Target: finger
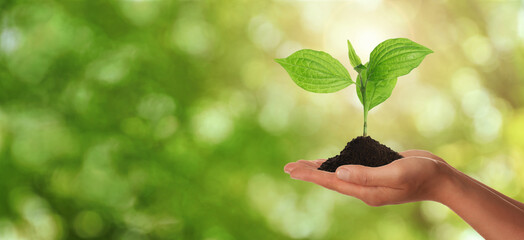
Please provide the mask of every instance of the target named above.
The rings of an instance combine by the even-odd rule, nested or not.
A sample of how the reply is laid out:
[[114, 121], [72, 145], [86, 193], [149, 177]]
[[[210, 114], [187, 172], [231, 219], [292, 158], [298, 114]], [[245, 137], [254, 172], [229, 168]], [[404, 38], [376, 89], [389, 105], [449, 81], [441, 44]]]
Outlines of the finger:
[[314, 168], [318, 168], [317, 164], [314, 161], [316, 160], [307, 161], [309, 160], [300, 160], [298, 161], [297, 162], [297, 163], [306, 165]]
[[314, 161], [316, 160], [311, 161], [303, 160], [299, 160], [296, 162], [289, 163], [284, 166], [284, 171], [289, 174], [292, 170], [298, 166], [304, 166], [317, 169], [319, 166]]
[[303, 166], [298, 166], [295, 168], [290, 172], [290, 176], [295, 179], [312, 182], [322, 182], [326, 180], [327, 179], [334, 179], [334, 173], [323, 171], [318, 170], [314, 168]]
[[289, 174], [292, 170], [298, 166], [298, 163], [296, 162], [292, 162], [287, 164], [284, 166], [284, 171]]
[[346, 182], [352, 183], [365, 186], [383, 186], [395, 188], [398, 184], [401, 176], [400, 168], [393, 164], [383, 165], [385, 166], [375, 167], [368, 167], [360, 165], [347, 165], [341, 166], [336, 170], [336, 174], [337, 178]]
[[427, 155], [425, 150], [423, 150], [411, 149], [398, 153], [404, 157], [410, 157], [419, 156], [423, 156]]
[[400, 155], [404, 156], [405, 157], [424, 157], [440, 161], [445, 162], [443, 159], [436, 155], [430, 152], [425, 150], [421, 150], [413, 149], [414, 150], [409, 150], [401, 152]]
[[302, 167], [297, 167], [290, 172], [290, 176], [295, 179], [311, 182], [331, 190], [354, 197], [361, 198], [361, 194], [366, 187], [342, 181], [343, 180], [338, 179], [334, 173], [330, 172], [322, 171], [310, 168]]
[[311, 161], [315, 164], [317, 168], [321, 166], [326, 160], [327, 159], [319, 159]]

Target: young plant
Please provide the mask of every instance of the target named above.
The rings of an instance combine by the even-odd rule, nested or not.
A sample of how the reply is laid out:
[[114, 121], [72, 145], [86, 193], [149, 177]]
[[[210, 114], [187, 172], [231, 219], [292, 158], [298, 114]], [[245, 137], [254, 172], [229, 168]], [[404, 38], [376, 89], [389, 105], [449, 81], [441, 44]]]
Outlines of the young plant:
[[299, 50], [286, 58], [279, 59], [275, 59], [288, 73], [294, 82], [302, 88], [308, 91], [318, 93], [330, 93], [338, 91], [345, 88], [354, 83], [355, 83], [358, 97], [363, 106], [364, 116], [363, 136], [367, 136], [367, 117], [369, 110], [383, 102], [390, 96], [397, 82], [397, 78], [407, 74], [421, 63], [425, 56], [433, 52], [433, 51], [408, 39], [403, 38], [389, 39], [377, 45], [370, 55], [369, 62], [363, 65], [348, 39], [348, 51], [350, 63], [358, 74], [356, 83], [351, 78], [346, 68], [337, 60], [327, 53], [308, 49]]

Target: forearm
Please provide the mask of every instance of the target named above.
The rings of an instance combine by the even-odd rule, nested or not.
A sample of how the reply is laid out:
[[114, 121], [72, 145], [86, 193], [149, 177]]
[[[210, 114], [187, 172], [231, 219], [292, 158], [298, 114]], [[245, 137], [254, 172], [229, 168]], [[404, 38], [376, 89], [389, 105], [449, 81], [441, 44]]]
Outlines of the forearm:
[[459, 173], [467, 177], [479, 185], [490, 191], [494, 193], [500, 197], [511, 203], [522, 210], [524, 210], [524, 203], [520, 202], [505, 195], [492, 188], [473, 178], [457, 170], [455, 170]]
[[524, 236], [524, 211], [499, 195], [480, 184], [475, 180], [451, 168], [447, 170], [444, 185], [441, 192], [435, 200], [442, 203], [450, 208], [469, 224], [480, 234], [487, 239], [502, 239], [507, 240], [514, 239], [518, 239]]

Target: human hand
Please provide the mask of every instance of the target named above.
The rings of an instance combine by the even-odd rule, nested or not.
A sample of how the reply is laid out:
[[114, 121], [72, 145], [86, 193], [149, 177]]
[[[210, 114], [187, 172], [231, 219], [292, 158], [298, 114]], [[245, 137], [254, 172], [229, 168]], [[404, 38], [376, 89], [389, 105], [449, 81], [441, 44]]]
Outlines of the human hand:
[[370, 206], [378, 206], [411, 202], [425, 200], [429, 200], [440, 201], [442, 193], [439, 190], [446, 181], [447, 175], [450, 174], [450, 166], [442, 159], [426, 151], [420, 150], [411, 150], [400, 153], [404, 158], [394, 161], [390, 164], [378, 167], [368, 167], [360, 165], [346, 165], [339, 167], [335, 173], [322, 171], [317, 169], [325, 160], [317, 160], [309, 161], [301, 160], [287, 164], [284, 168], [285, 172], [290, 174], [292, 178], [301, 180], [311, 182], [346, 195], [355, 197], [363, 201]]
[[378, 206], [426, 200], [437, 201], [447, 206], [456, 213], [486, 239], [521, 239], [524, 234], [524, 204], [503, 194], [456, 170], [439, 157], [423, 150], [412, 150], [399, 153], [405, 157], [380, 167], [367, 167], [359, 165], [346, 165], [339, 167], [335, 173], [316, 170], [325, 160], [306, 161], [302, 160], [288, 164], [283, 168], [292, 178], [311, 182], [346, 195], [353, 196], [372, 206]]

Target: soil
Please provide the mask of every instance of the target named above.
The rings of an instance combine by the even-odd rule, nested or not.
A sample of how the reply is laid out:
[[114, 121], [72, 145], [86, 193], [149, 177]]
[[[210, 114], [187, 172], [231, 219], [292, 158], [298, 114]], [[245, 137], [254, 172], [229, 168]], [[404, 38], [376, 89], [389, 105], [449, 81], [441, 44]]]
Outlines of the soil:
[[372, 167], [382, 166], [390, 163], [395, 160], [402, 158], [400, 154], [370, 137], [359, 136], [348, 142], [345, 148], [337, 155], [326, 160], [318, 169], [330, 172], [335, 172], [338, 167], [342, 165], [362, 165]]

